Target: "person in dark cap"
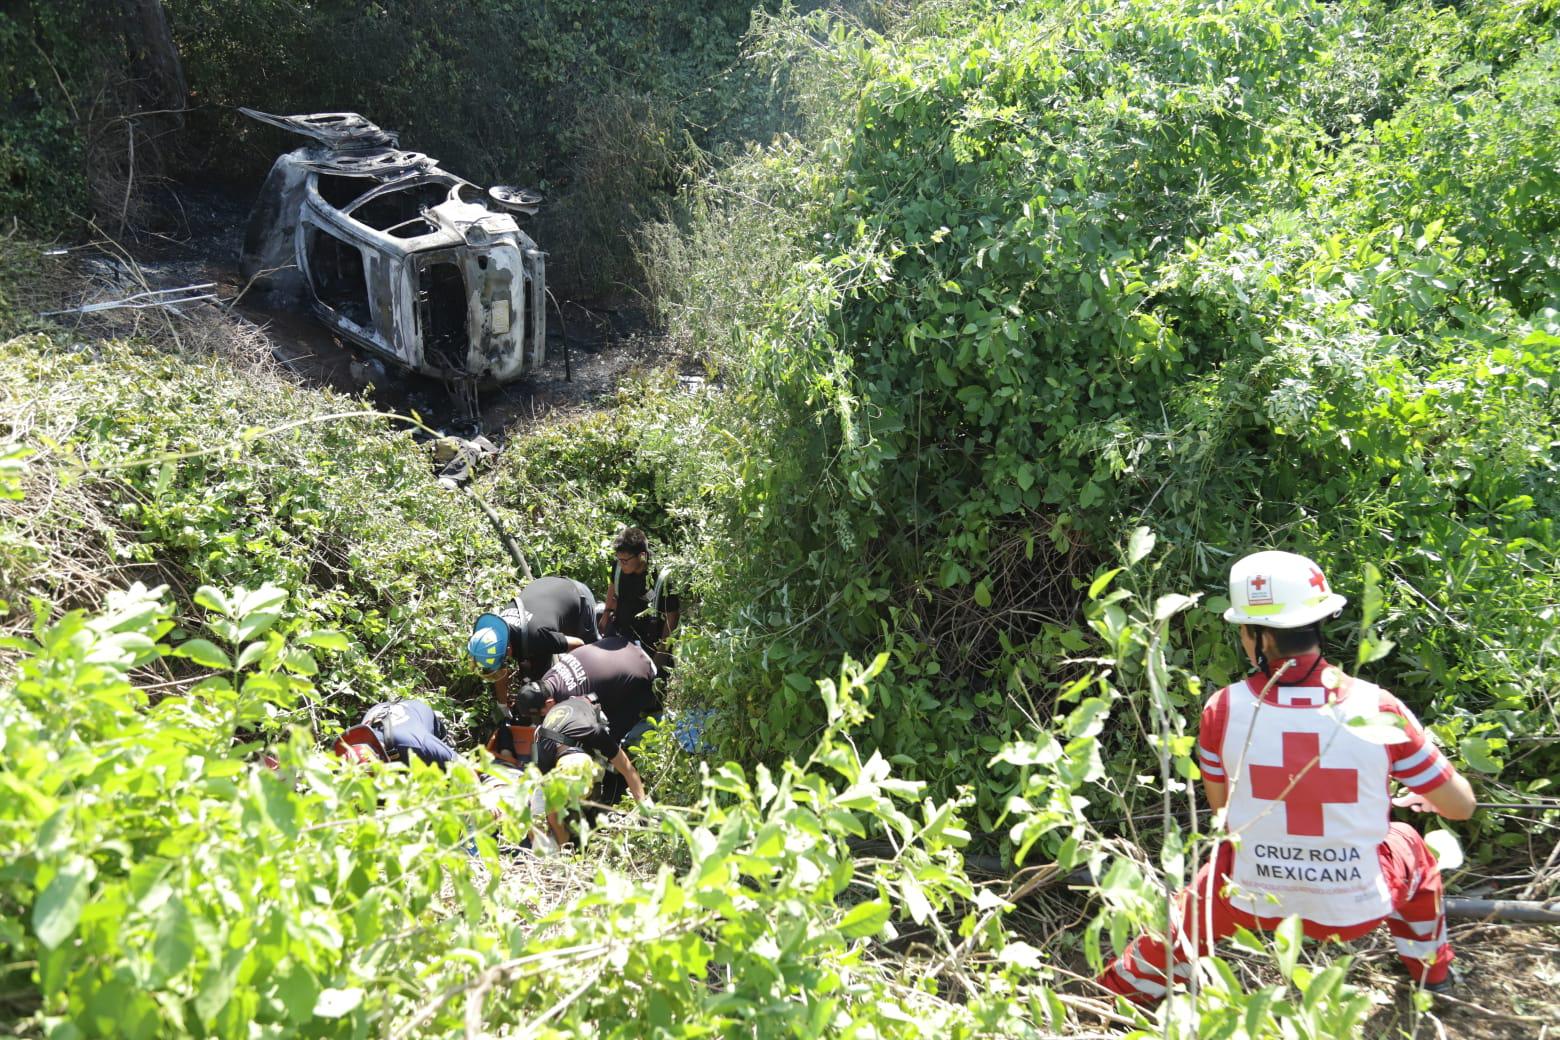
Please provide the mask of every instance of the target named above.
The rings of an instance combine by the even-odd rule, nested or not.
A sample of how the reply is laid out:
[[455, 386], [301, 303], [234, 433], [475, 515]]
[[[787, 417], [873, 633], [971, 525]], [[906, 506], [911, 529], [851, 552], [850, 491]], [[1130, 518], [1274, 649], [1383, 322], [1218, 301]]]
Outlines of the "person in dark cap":
[[[614, 739], [630, 748], [644, 728], [641, 724], [660, 709], [655, 690], [656, 667], [644, 649], [622, 637], [608, 636], [592, 644], [580, 647], [558, 656], [553, 665], [541, 678], [522, 684], [516, 692], [516, 701], [537, 705], [563, 701], [571, 697], [583, 697], [598, 704], [608, 718]], [[500, 700], [501, 706], [514, 708]]]
[[[623, 779], [631, 796], [639, 803], [646, 804], [646, 796], [640, 775], [621, 745], [612, 735], [612, 727], [601, 707], [585, 697], [570, 697], [557, 703], [547, 711], [536, 731], [536, 766], [544, 774], [557, 770], [586, 778], [591, 788], [601, 779], [605, 766], [610, 765]], [[548, 826], [559, 845], [569, 842], [569, 833], [556, 812], [548, 812]], [[534, 683], [524, 686], [524, 697], [528, 700], [539, 692]], [[529, 708], [528, 702], [520, 707]]]

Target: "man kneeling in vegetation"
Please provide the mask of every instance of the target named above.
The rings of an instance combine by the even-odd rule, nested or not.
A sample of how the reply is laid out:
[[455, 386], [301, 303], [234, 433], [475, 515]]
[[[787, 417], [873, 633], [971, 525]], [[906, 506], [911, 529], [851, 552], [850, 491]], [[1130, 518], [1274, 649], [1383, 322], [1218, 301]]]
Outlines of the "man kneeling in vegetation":
[[[619, 742], [613, 738], [610, 723], [600, 706], [583, 697], [569, 697], [550, 708], [536, 731], [536, 764], [544, 775], [556, 769], [588, 778], [592, 787], [600, 776], [602, 764], [610, 764], [622, 777], [636, 802], [644, 804], [646, 797], [640, 776]], [[512, 710], [524, 712], [539, 710], [544, 702], [532, 700], [544, 696], [540, 688], [528, 683], [519, 694], [527, 701], [512, 706]], [[569, 841], [569, 834], [557, 812], [548, 812], [547, 821], [554, 838], [561, 846]]]
[[572, 697], [582, 697], [599, 705], [609, 721], [613, 738], [627, 748], [633, 748], [648, 728], [650, 718], [662, 710], [654, 684], [658, 671], [647, 653], [639, 645], [616, 636], [608, 636], [594, 643], [557, 656], [554, 665], [539, 679], [522, 685], [515, 700], [535, 704], [563, 701]]
[[528, 584], [511, 603], [496, 612], [485, 613], [476, 620], [468, 644], [468, 652], [480, 669], [498, 682], [501, 690], [507, 685], [510, 665], [515, 666], [523, 679], [537, 679], [553, 664], [554, 656], [596, 641], [600, 637], [597, 628], [597, 606], [592, 592], [584, 583], [558, 576], [546, 576]]
[[413, 754], [424, 762], [442, 767], [456, 758], [456, 752], [445, 743], [446, 728], [443, 719], [421, 699], [380, 703], [370, 708], [361, 723], [348, 729], [335, 741], [334, 750], [338, 755], [356, 762], [394, 761], [408, 764]]
[[[1415, 982], [1434, 992], [1449, 988], [1451, 953], [1442, 906], [1442, 883], [1434, 856], [1413, 826], [1389, 822], [1391, 804], [1435, 811], [1450, 819], [1468, 819], [1476, 807], [1472, 790], [1426, 735], [1413, 713], [1389, 692], [1329, 665], [1321, 654], [1321, 621], [1337, 615], [1347, 600], [1331, 591], [1321, 570], [1306, 557], [1284, 552], [1258, 552], [1237, 562], [1230, 573], [1230, 605], [1224, 619], [1240, 625], [1240, 639], [1255, 674], [1214, 694], [1203, 710], [1198, 741], [1203, 788], [1214, 811], [1224, 809], [1228, 836], [1180, 899], [1170, 946], [1150, 934], [1136, 938], [1098, 979], [1106, 988], [1137, 1002], [1152, 1003], [1167, 993], [1167, 969], [1182, 981], [1192, 975], [1188, 961], [1240, 927], [1271, 930], [1291, 915], [1299, 915], [1307, 937], [1352, 940], [1387, 922], [1402, 962]], [[1402, 783], [1412, 793], [1389, 802], [1391, 780]], [[1379, 734], [1384, 721], [1399, 727], [1385, 742]]]

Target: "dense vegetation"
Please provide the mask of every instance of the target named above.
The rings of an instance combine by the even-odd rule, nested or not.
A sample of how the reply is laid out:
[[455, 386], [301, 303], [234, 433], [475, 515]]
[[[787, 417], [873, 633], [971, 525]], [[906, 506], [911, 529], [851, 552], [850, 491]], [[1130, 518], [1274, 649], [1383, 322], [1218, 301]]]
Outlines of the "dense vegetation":
[[[366, 704], [397, 694], [430, 698], [470, 742], [490, 720], [486, 690], [458, 662], [471, 615], [513, 590], [514, 572], [474, 503], [437, 487], [414, 427], [350, 398], [304, 387], [269, 361], [263, 337], [231, 316], [117, 318], [68, 326], [40, 318], [75, 269], [12, 237], [0, 244], [0, 864], [0, 1012], [23, 1035], [451, 1035], [464, 1029], [565, 1036], [1050, 1036], [1131, 1023], [1064, 982], [1163, 913], [1162, 892], [1193, 870], [1206, 839], [1167, 819], [1121, 834], [1122, 813], [1192, 804], [1191, 730], [1201, 696], [1242, 667], [1218, 613], [1229, 559], [1263, 545], [1315, 554], [1351, 601], [1333, 656], [1405, 696], [1485, 794], [1547, 792], [1560, 761], [1556, 733], [1560, 313], [1560, 48], [1554, 0], [1465, 4], [1256, 0], [960, 3], [756, 16], [739, 82], [774, 82], [792, 131], [722, 160], [636, 241], [669, 347], [707, 368], [700, 390], [651, 374], [593, 413], [517, 435], [479, 486], [524, 543], [535, 567], [603, 583], [611, 528], [640, 522], [693, 586], [673, 702], [716, 707], [721, 754], [699, 759], [663, 740], [643, 764], [660, 809], [606, 819], [579, 855], [543, 861], [517, 854], [534, 783], [483, 785], [480, 765], [364, 776], [340, 770], [319, 743]], [[277, 108], [358, 107], [360, 67], [332, 60], [346, 40], [385, 86], [375, 117], [476, 177], [590, 154], [633, 195], [676, 184], [633, 137], [648, 126], [675, 136], [736, 98], [699, 92], [729, 59], [745, 10], [515, 4], [370, 6], [168, 3], [197, 97]], [[1330, 950], [1305, 961], [1293, 930], [1241, 939], [1168, 1014], [1172, 1035], [1333, 1037], [1356, 1031], [1371, 1005]], [[95, 8], [37, 5], [0, 19], [8, 76], [28, 78], [0, 146], [3, 204], [27, 217], [50, 212], [36, 173], [84, 148], [47, 84], [78, 86], [123, 40], [60, 49]], [[1095, 871], [1098, 914], [1086, 930], [1025, 900], [1082, 864]], [[540, 110], [476, 90], [528, 55], [533, 94], [587, 119], [532, 125]], [[956, 850], [971, 845], [1056, 869], [977, 886]], [[1469, 856], [1489, 862], [1541, 839], [1482, 818]], [[554, 33], [505, 52], [476, 46], [541, 17]], [[626, 139], [588, 124], [651, 98]]]
[[452, 170], [479, 183], [517, 183], [539, 188], [550, 198], [536, 235], [548, 245], [553, 283], [570, 292], [621, 292], [635, 270], [628, 228], [658, 212], [704, 146], [734, 139], [753, 128], [761, 85], [731, 71], [754, 5], [742, 0], [663, 5], [591, 0], [372, 4], [301, 4], [285, 0], [170, 0], [162, 5], [187, 78], [190, 110], [174, 125], [136, 92], [142, 24], [125, 13], [134, 6], [71, 1], [60, 4], [26, 4], [0, 15], [0, 86], [13, 102], [0, 118], [0, 205], [43, 228], [65, 228], [89, 215], [113, 230], [128, 198], [135, 203], [135, 224], [152, 228], [177, 221], [178, 206], [160, 192], [142, 195], [168, 177], [200, 185], [229, 179], [252, 192], [279, 150], [297, 143], [240, 116], [239, 105], [277, 113], [354, 110], [401, 134], [406, 146], [438, 157]]
[[[732, 388], [724, 438], [711, 440], [698, 464], [720, 478], [726, 521], [710, 551], [723, 569], [722, 623], [699, 670], [742, 741], [780, 753], [806, 746], [816, 710], [804, 678], [843, 651], [889, 650], [870, 739], [946, 792], [972, 785], [982, 831], [996, 828], [1008, 787], [990, 754], [1049, 715], [1081, 644], [1070, 633], [1085, 579], [1112, 559], [1123, 530], [1148, 522], [1168, 545], [1160, 581], [1209, 596], [1177, 626], [1178, 659], [1215, 684], [1244, 667], [1217, 612], [1230, 558], [1272, 545], [1314, 555], [1358, 604], [1367, 565], [1386, 575], [1384, 624], [1398, 652], [1369, 673], [1402, 694], [1480, 774], [1497, 776], [1516, 739], [1554, 733], [1557, 510], [1560, 191], [1554, 145], [1560, 94], [1553, 4], [1252, 3], [959, 5], [912, 17], [885, 35], [862, 34], [827, 16], [773, 24], [762, 37], [770, 56], [788, 62], [809, 129], [722, 172], [689, 199], [689, 229], [662, 284], [668, 320], [708, 355]], [[1557, 757], [1529, 746], [1504, 780], [1538, 790], [1554, 774]], [[1141, 773], [1127, 740], [1113, 774]]]

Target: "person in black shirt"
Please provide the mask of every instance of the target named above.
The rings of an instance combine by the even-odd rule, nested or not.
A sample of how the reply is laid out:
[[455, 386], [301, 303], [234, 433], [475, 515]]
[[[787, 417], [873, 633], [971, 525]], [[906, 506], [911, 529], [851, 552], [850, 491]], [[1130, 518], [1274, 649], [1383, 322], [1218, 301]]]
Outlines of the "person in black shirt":
[[605, 632], [640, 642], [653, 657], [676, 628], [680, 615], [680, 596], [670, 584], [668, 575], [664, 570], [652, 580], [648, 541], [643, 531], [636, 527], [625, 527], [619, 531], [614, 544], [615, 559], [613, 577], [607, 593], [603, 626]]
[[[646, 797], [640, 776], [623, 748], [612, 736], [610, 724], [600, 706], [583, 697], [568, 697], [548, 710], [536, 732], [536, 760], [539, 770], [545, 774], [557, 769], [593, 777], [599, 776], [601, 762], [607, 762], [621, 775], [636, 802], [645, 803]], [[558, 843], [565, 844], [570, 838], [557, 813], [549, 812], [547, 816], [548, 825]]]
[[468, 643], [468, 652], [486, 677], [498, 682], [501, 698], [507, 698], [508, 665], [514, 663], [524, 680], [538, 678], [551, 666], [554, 656], [598, 639], [595, 597], [585, 584], [558, 576], [547, 576], [528, 584], [513, 603], [497, 612], [484, 613], [477, 619]]
[[458, 756], [445, 742], [446, 727], [443, 719], [426, 703], [420, 700], [382, 702], [369, 709], [361, 723], [347, 730], [336, 742], [334, 750], [340, 755], [356, 761], [388, 761], [409, 764], [412, 755], [426, 763], [443, 767]]
[[535, 710], [549, 701], [560, 702], [572, 697], [583, 697], [598, 704], [608, 718], [613, 739], [626, 747], [632, 747], [641, 723], [661, 710], [654, 688], [656, 667], [641, 647], [618, 636], [610, 636], [559, 656], [552, 667], [538, 680], [522, 685], [514, 704], [505, 705], [513, 709], [518, 704]]

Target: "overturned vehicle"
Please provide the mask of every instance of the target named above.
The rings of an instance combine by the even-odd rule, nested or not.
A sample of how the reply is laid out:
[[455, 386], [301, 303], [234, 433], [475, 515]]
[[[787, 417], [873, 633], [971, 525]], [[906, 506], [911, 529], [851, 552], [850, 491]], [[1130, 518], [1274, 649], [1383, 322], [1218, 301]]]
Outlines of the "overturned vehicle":
[[487, 191], [441, 168], [430, 156], [399, 149], [398, 137], [352, 112], [278, 116], [241, 108], [248, 117], [306, 136], [312, 142], [276, 159], [250, 215], [241, 261], [242, 275], [258, 287], [291, 301], [307, 301], [331, 330], [394, 363], [433, 377], [472, 383], [504, 383], [543, 363], [545, 355], [545, 255], [517, 225], [516, 216], [534, 214], [541, 200], [532, 192], [500, 186]]

